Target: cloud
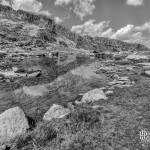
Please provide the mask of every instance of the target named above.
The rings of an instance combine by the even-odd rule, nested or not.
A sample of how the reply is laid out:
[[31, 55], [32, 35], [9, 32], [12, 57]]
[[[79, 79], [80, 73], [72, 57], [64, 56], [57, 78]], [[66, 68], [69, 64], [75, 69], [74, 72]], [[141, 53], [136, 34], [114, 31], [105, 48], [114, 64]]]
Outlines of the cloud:
[[57, 16], [55, 17], [54, 18], [55, 22], [58, 24], [62, 23], [63, 21], [64, 20]]
[[63, 4], [67, 5], [73, 1], [71, 0], [56, 0], [55, 3], [55, 5], [63, 5]]
[[39, 14], [40, 14], [50, 17], [52, 17], [52, 15], [49, 11], [43, 10], [40, 11], [36, 13]]
[[135, 27], [135, 30], [140, 31], [146, 31], [150, 32], [150, 22], [147, 22], [143, 24], [143, 25]]
[[13, 1], [12, 5], [14, 9], [22, 9], [28, 11], [39, 12], [42, 8], [43, 7], [41, 2], [40, 2], [36, 0], [13, 0]]
[[125, 39], [129, 37], [132, 33], [134, 29], [134, 25], [130, 25], [130, 24], [120, 29], [113, 34], [111, 38], [124, 40]]
[[82, 21], [84, 17], [90, 15], [92, 15], [95, 8], [94, 2], [97, 0], [55, 0], [55, 5], [58, 6], [68, 6], [69, 10], [71, 10], [76, 16], [80, 17], [80, 18]]
[[144, 0], [128, 0], [126, 1], [127, 5], [137, 6], [141, 6], [144, 2]]
[[111, 36], [115, 33], [113, 33], [113, 29], [111, 28], [108, 29], [100, 34], [102, 35], [100, 36], [105, 37], [113, 37]]
[[37, 0], [1, 0], [1, 3], [4, 5], [8, 5], [12, 7], [12, 8], [16, 10], [21, 9], [27, 11], [35, 12], [39, 12], [42, 8], [43, 7], [42, 3]]
[[6, 0], [1, 0], [0, 3], [3, 5], [10, 6], [10, 2]]
[[99, 23], [95, 23], [94, 24], [95, 20], [89, 20], [82, 25], [73, 26], [71, 29], [71, 31], [81, 34], [93, 36], [102, 36], [100, 35], [104, 32], [102, 31], [107, 28], [108, 26], [109, 28], [109, 25], [110, 21], [103, 21]]
[[[74, 26], [70, 30], [79, 34], [85, 35], [89, 35], [93, 37], [97, 36], [100, 37], [107, 37], [113, 39], [118, 39], [123, 41], [135, 43], [135, 42], [138, 43], [144, 44], [150, 47], [150, 26], [150, 22], [147, 22], [139, 26], [134, 26], [136, 25], [129, 24], [117, 30], [114, 30], [114, 29], [110, 27], [110, 21], [104, 21], [97, 23], [95, 23], [95, 20], [88, 20], [90, 21], [86, 21], [84, 24], [80, 25]], [[145, 35], [145, 31], [148, 35], [149, 34], [148, 36]]]
[[42, 2], [40, 2], [37, 0], [0, 0], [0, 2], [2, 5], [6, 5], [11, 7], [16, 10], [20, 10], [19, 9], [27, 11], [32, 12], [39, 14], [42, 14], [50, 17], [53, 15], [47, 10], [42, 10], [43, 6]]

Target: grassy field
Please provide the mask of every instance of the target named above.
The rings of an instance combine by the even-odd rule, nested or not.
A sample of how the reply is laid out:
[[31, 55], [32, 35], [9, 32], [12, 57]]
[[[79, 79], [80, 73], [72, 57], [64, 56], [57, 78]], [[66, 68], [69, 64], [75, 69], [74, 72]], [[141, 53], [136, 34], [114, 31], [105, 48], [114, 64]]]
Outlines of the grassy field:
[[[0, 104], [0, 113], [12, 107], [17, 106], [23, 109], [29, 122], [30, 129], [26, 134], [16, 138], [13, 142], [9, 143], [12, 150], [149, 150], [150, 146], [146, 144], [142, 145], [139, 134], [142, 129], [146, 129], [150, 131], [150, 81], [148, 77], [145, 77], [138, 74], [131, 74], [123, 70], [119, 72], [119, 75], [128, 76], [135, 83], [133, 87], [119, 88], [114, 88], [114, 94], [108, 96], [108, 100], [103, 100], [88, 104], [76, 105], [74, 101], [82, 99], [79, 95], [81, 93], [85, 93], [90, 90], [107, 86], [109, 81], [111, 81], [111, 74], [104, 73], [99, 70], [97, 75], [92, 69], [93, 63], [89, 61], [84, 61], [81, 59], [66, 66], [55, 66], [55, 64], [49, 68], [50, 62], [45, 60], [41, 64], [46, 71], [45, 78], [42, 76], [37, 78], [25, 80], [18, 80], [19, 87], [14, 87], [15, 84], [10, 83], [10, 88], [6, 87], [1, 91]], [[55, 119], [49, 122], [43, 122], [42, 120], [43, 116], [52, 104], [58, 104], [71, 109], [71, 114], [65, 118], [61, 119]], [[42, 85], [47, 92], [41, 96], [33, 96], [22, 92], [22, 87], [31, 86], [35, 86], [38, 90]], [[74, 105], [74, 109], [69, 107], [69, 102]], [[20, 92], [16, 92], [16, 88]]]
[[[48, 89], [55, 89], [52, 93], [47, 95], [43, 97], [32, 99], [28, 97], [19, 98], [21, 106], [31, 120], [31, 124], [33, 119], [36, 123], [35, 128], [24, 135], [19, 137], [13, 141], [11, 146], [13, 150], [150, 150], [150, 145], [146, 144], [142, 145], [140, 139], [139, 132], [143, 129], [150, 130], [150, 107], [149, 103], [150, 99], [150, 83], [149, 78], [142, 77], [137, 75], [131, 78], [136, 80], [136, 84], [131, 88], [115, 88], [114, 93], [107, 101], [102, 100], [94, 103], [81, 105], [75, 105], [75, 109], [71, 110], [71, 114], [63, 119], [55, 119], [49, 122], [42, 122], [42, 116], [46, 111], [53, 103], [57, 103], [62, 105], [66, 107], [68, 102], [73, 102], [78, 99], [77, 95], [80, 93], [85, 92], [96, 87], [102, 87], [107, 83], [103, 81], [97, 81], [93, 82], [84, 78], [67, 73], [67, 74], [62, 77], [62, 80], [55, 80], [50, 84], [46, 85]], [[94, 109], [93, 110], [92, 106], [96, 106], [100, 106]]]

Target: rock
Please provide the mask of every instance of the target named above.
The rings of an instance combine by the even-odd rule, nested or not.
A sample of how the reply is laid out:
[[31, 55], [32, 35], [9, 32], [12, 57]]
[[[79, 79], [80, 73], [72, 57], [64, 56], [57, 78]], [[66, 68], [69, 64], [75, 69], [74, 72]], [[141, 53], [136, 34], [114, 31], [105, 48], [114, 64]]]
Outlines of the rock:
[[105, 87], [103, 87], [99, 89], [103, 90], [106, 90], [108, 88]]
[[129, 71], [133, 71], [133, 67], [129, 66], [125, 68], [127, 69], [125, 70]]
[[1, 114], [0, 115], [0, 144], [4, 144], [4, 143], [9, 141], [10, 140], [14, 139], [15, 137], [20, 135], [26, 132], [26, 131], [29, 127], [28, 122], [23, 111], [18, 107], [14, 107], [16, 108], [12, 108], [7, 110]]
[[81, 101], [83, 103], [95, 102], [101, 100], [107, 100], [108, 99], [103, 91], [103, 90], [97, 88], [97, 89], [92, 90], [84, 94]]
[[10, 79], [8, 79], [4, 80], [8, 83], [10, 83]]
[[129, 78], [127, 77], [119, 77], [119, 81], [129, 81]]
[[123, 81], [119, 81], [115, 79], [111, 82], [109, 82], [109, 84], [110, 86], [118, 84], [124, 84], [124, 82]]
[[18, 68], [16, 67], [12, 67], [12, 69], [14, 72], [18, 71]]
[[73, 106], [72, 102], [69, 102], [67, 105], [67, 106], [70, 110], [74, 111], [74, 104]]
[[148, 62], [149, 61], [149, 57], [145, 55], [137, 54], [130, 54], [132, 55], [128, 55], [126, 58], [127, 60], [139, 62]]
[[82, 102], [80, 101], [75, 101], [75, 104], [78, 105], [82, 104]]
[[150, 70], [146, 70], [148, 71], [145, 71], [145, 75], [149, 77], [150, 77]]
[[117, 80], [118, 78], [119, 80], [119, 76], [116, 74], [112, 77]]
[[6, 150], [6, 145], [2, 145], [1, 147], [0, 145], [0, 150]]
[[102, 107], [98, 105], [94, 105], [93, 107], [92, 105], [92, 109], [98, 109]]
[[115, 88], [116, 87], [112, 86], [107, 89], [109, 90], [114, 90]]
[[64, 117], [70, 113], [70, 110], [66, 108], [63, 107], [63, 106], [55, 104], [53, 104], [53, 105], [45, 114], [43, 118], [43, 120], [47, 121], [51, 121], [52, 119], [57, 118], [59, 119]]
[[109, 95], [111, 95], [115, 92], [111, 91], [108, 91], [104, 94]]

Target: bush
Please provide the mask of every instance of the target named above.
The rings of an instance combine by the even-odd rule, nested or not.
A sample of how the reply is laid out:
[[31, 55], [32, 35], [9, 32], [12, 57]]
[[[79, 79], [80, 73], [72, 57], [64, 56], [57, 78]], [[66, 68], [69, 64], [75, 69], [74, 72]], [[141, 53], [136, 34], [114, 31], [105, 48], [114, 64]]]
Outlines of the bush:
[[27, 134], [22, 135], [16, 139], [12, 147], [12, 150], [23, 150], [21, 149], [28, 150], [33, 150], [33, 148], [42, 147], [46, 146], [46, 144], [50, 142], [57, 137], [57, 133], [53, 127], [48, 123], [44, 123], [46, 124], [39, 124], [37, 128], [35, 128], [35, 130]]
[[86, 124], [88, 128], [94, 127], [92, 126], [95, 125], [98, 123], [100, 126], [101, 124], [101, 117], [100, 112], [94, 110], [89, 108], [78, 108], [77, 110], [70, 115], [70, 120], [73, 121], [71, 122], [76, 124], [77, 122], [78, 124], [82, 123]]
[[57, 134], [54, 128], [48, 123], [40, 125], [36, 128], [36, 129], [33, 135], [34, 140], [37, 144], [38, 146], [42, 146], [46, 145], [46, 143], [51, 141], [58, 136], [57, 135]]

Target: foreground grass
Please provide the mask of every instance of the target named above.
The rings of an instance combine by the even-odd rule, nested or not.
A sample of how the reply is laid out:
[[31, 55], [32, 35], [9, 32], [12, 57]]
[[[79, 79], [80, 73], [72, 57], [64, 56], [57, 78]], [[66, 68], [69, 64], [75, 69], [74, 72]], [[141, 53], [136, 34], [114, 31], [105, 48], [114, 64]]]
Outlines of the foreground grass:
[[[121, 89], [117, 88], [114, 90], [114, 94], [106, 101], [100, 101], [95, 103], [82, 105], [80, 106], [75, 105], [75, 107], [72, 111], [70, 115], [63, 119], [56, 119], [49, 122], [43, 122], [42, 119], [43, 114], [46, 112], [53, 103], [57, 103], [67, 107], [67, 103], [73, 102], [77, 99], [77, 95], [81, 92], [85, 92], [91, 89], [104, 86], [102, 82], [86, 80], [78, 76], [70, 74], [66, 74], [61, 80], [57, 80], [49, 85], [49, 89], [56, 89], [52, 93], [44, 97], [37, 98], [37, 99], [21, 97], [17, 100], [20, 106], [31, 119], [37, 120], [36, 124], [33, 130], [28, 131], [26, 134], [19, 137], [14, 140], [11, 144], [12, 150], [150, 150], [150, 145], [144, 144], [143, 146], [140, 140], [139, 133], [142, 129], [146, 129], [150, 131], [150, 104], [150, 83], [149, 78], [138, 76], [133, 76], [132, 79], [136, 81], [135, 87], [129, 88], [125, 88]], [[94, 105], [99, 105], [96, 109], [91, 108]]]
[[[12, 145], [12, 150], [113, 150], [111, 149], [118, 150], [148, 150], [148, 146], [142, 147], [139, 139], [138, 134], [132, 120], [129, 120], [128, 116], [123, 116], [115, 114], [109, 107], [110, 106], [106, 105], [96, 110], [91, 109], [87, 106], [77, 107], [75, 111], [72, 111], [72, 113], [64, 119], [58, 120], [57, 119], [50, 122], [40, 123], [33, 131], [19, 137], [15, 141]], [[107, 118], [106, 116], [107, 113]]]

